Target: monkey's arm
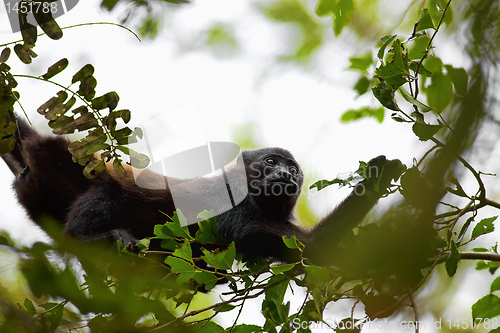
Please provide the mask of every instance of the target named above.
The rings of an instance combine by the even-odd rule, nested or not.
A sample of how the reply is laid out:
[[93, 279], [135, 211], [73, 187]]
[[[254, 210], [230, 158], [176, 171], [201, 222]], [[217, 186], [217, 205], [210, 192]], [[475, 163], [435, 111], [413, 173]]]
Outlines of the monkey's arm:
[[332, 251], [354, 227], [356, 227], [384, 194], [386, 194], [392, 180], [397, 180], [406, 167], [398, 160], [386, 160], [385, 156], [378, 156], [368, 163], [371, 167], [376, 167], [378, 171], [376, 176], [369, 178], [357, 185], [350, 195], [333, 211], [321, 221], [318, 224], [311, 233], [307, 241], [304, 256], [316, 264], [328, 264], [332, 258]]

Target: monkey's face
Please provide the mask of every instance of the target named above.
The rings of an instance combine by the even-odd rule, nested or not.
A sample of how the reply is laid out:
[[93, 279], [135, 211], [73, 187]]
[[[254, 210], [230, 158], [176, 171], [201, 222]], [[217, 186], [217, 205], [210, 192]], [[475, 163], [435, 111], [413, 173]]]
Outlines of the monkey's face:
[[266, 202], [271, 202], [276, 199], [291, 201], [293, 205], [300, 194], [303, 181], [303, 175], [301, 170], [297, 163], [294, 159], [276, 152], [272, 152], [262, 155], [248, 165], [247, 169], [247, 173], [249, 189], [249, 194], [255, 197], [266, 198]]

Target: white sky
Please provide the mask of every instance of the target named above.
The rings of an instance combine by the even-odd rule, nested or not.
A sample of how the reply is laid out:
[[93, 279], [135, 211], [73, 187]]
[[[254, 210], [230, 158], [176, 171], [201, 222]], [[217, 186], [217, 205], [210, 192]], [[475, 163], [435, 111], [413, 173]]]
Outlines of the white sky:
[[[64, 30], [64, 37], [58, 41], [53, 41], [44, 36], [39, 37], [35, 50], [39, 55], [31, 66], [22, 65], [13, 53], [9, 62], [13, 73], [39, 75], [45, 73], [46, 68], [63, 57], [68, 57], [71, 66], [53, 79], [63, 84], [69, 83], [72, 74], [87, 63], [92, 63], [96, 69], [95, 76], [98, 81], [97, 96], [112, 90], [117, 91], [121, 98], [118, 108], [132, 109], [132, 128], [163, 112], [181, 110], [187, 107], [195, 107], [202, 117], [206, 138], [211, 141], [232, 141], [237, 126], [252, 122], [256, 130], [258, 143], [262, 146], [281, 146], [292, 152], [313, 181], [324, 178], [333, 179], [338, 173], [356, 170], [359, 160], [365, 161], [382, 154], [391, 159], [398, 158], [408, 165], [412, 165], [412, 158], [421, 156], [427, 145], [418, 141], [406, 125], [389, 120], [390, 112], [381, 126], [373, 118], [343, 125], [338, 119], [345, 110], [367, 106], [378, 107], [378, 102], [369, 94], [357, 99], [352, 87], [357, 79], [357, 74], [347, 70], [349, 56], [367, 51], [348, 44], [349, 40], [326, 36], [326, 44], [315, 57], [311, 65], [303, 68], [282, 64], [272, 66], [276, 53], [283, 53], [287, 41], [296, 37], [285, 25], [268, 22], [248, 1], [210, 0], [187, 5], [172, 15], [166, 15], [165, 28], [156, 40], [139, 42], [128, 32], [115, 26], [90, 26]], [[44, 238], [43, 233], [34, 227], [16, 201], [10, 187], [13, 178], [5, 164], [0, 162], [0, 200], [4, 206], [0, 211], [0, 230], [6, 230], [25, 245]], [[236, 23], [236, 33], [242, 40], [240, 55], [232, 59], [218, 59], [203, 51], [186, 52], [197, 32], [216, 21]], [[46, 83], [19, 78], [19, 89], [24, 107], [38, 131], [51, 133], [45, 121], [35, 109], [59, 90]], [[118, 15], [98, 10], [98, 0], [82, 1], [71, 11], [57, 20], [61, 27], [88, 22], [118, 22]], [[314, 195], [313, 207], [318, 215], [324, 215], [336, 205], [347, 192], [332, 187]], [[0, 45], [20, 38], [20, 34], [11, 34], [4, 8], [0, 5]], [[160, 149], [169, 143], [163, 140], [161, 132], [149, 140]], [[467, 304], [487, 293], [487, 287], [463, 303]], [[258, 301], [252, 310], [258, 317], [260, 310]], [[455, 53], [448, 62], [457, 66], [457, 58]], [[38, 93], [30, 100], [22, 98], [32, 94], [35, 89]], [[170, 131], [167, 124], [163, 131]], [[324, 24], [331, 24], [328, 18]], [[250, 307], [245, 312], [250, 314]]]

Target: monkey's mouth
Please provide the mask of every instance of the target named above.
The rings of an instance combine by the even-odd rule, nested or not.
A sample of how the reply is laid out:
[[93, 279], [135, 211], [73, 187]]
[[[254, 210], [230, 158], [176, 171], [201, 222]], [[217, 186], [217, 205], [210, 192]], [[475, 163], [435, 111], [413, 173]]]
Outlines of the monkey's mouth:
[[276, 184], [276, 183], [288, 185], [292, 185], [297, 186], [297, 183], [291, 179], [285, 178], [275, 178], [270, 180], [270, 183]]

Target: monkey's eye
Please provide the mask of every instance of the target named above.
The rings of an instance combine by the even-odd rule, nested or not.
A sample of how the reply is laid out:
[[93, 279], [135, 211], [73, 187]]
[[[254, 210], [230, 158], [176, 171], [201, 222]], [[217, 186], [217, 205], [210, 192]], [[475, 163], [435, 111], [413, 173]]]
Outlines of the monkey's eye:
[[299, 172], [298, 168], [294, 166], [290, 166], [289, 169], [290, 173], [294, 175], [295, 175], [299, 174]]
[[274, 158], [270, 157], [266, 158], [265, 158], [264, 162], [269, 165], [272, 166], [276, 165], [277, 163], [277, 162]]

